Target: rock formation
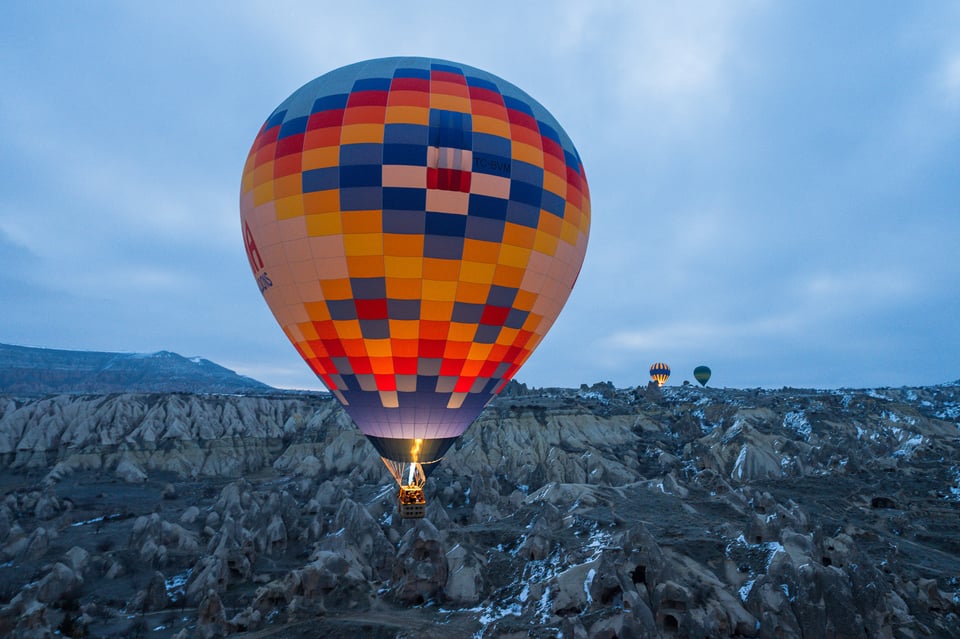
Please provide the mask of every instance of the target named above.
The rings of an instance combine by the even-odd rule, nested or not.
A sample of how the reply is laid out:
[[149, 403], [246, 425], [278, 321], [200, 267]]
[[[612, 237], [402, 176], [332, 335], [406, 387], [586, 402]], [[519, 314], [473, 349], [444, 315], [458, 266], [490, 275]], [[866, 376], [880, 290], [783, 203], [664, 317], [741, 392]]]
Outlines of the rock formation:
[[691, 386], [618, 390], [605, 383], [574, 390], [508, 387], [452, 449], [427, 484], [427, 519], [412, 522], [397, 517], [393, 483], [375, 452], [332, 399], [323, 395], [111, 394], [0, 398], [0, 637], [76, 636], [224, 637], [251, 631], [294, 637], [642, 637], [873, 638], [960, 637], [960, 386], [839, 391], [699, 389]]

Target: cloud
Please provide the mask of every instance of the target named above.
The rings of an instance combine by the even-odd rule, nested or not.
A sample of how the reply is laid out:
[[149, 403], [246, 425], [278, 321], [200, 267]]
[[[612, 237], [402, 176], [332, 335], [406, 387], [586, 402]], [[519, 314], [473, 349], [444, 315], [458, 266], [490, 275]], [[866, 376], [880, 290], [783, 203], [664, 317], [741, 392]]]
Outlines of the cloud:
[[623, 2], [619, 3], [584, 3], [593, 8], [593, 13], [584, 21], [592, 25], [586, 30], [593, 35], [580, 52], [596, 74], [603, 78], [604, 93], [595, 97], [598, 102], [612, 110], [616, 128], [627, 127], [658, 135], [681, 135], [704, 117], [716, 118], [729, 108], [737, 58], [741, 55], [740, 34], [764, 8], [763, 3], [714, 3], [686, 4], [647, 2]]
[[695, 352], [720, 341], [735, 343], [747, 338], [754, 339], [758, 337], [779, 336], [797, 331], [803, 322], [802, 318], [793, 314], [747, 318], [737, 321], [723, 323], [706, 319], [698, 322], [680, 321], [643, 329], [623, 330], [599, 340], [599, 345], [609, 353], [618, 353], [632, 357], [632, 353], [683, 352]]
[[935, 75], [935, 86], [939, 91], [942, 96], [945, 105], [952, 110], [960, 109], [960, 51], [955, 51], [947, 54], [941, 66]]
[[156, 131], [142, 146], [116, 145], [113, 137], [128, 132], [138, 123], [115, 119], [110, 135], [74, 131], [70, 122], [56, 116], [50, 103], [23, 86], [4, 107], [5, 156], [23, 176], [0, 196], [0, 230], [28, 250], [34, 258], [29, 276], [36, 284], [93, 300], [134, 300], [170, 294], [179, 296], [202, 287], [201, 280], [242, 254], [236, 210], [238, 176], [226, 182], [216, 177], [217, 170], [196, 173], [190, 164], [156, 151]]
[[855, 309], [860, 310], [871, 307], [900, 304], [916, 295], [924, 284], [915, 280], [911, 273], [890, 269], [877, 269], [879, 270], [827, 271], [814, 272], [807, 274], [801, 284], [797, 301], [800, 305], [816, 309], [825, 309], [831, 314], [841, 314]]
[[[261, 356], [255, 360], [228, 359], [219, 361], [218, 363], [240, 374], [278, 388], [285, 388], [305, 390], [327, 390], [308, 367], [295, 356], [284, 359], [278, 358], [276, 362], [265, 359]], [[291, 365], [283, 365], [279, 361], [289, 361]]]
[[623, 98], [634, 105], [636, 101], [653, 99], [675, 104], [717, 91], [723, 83], [724, 67], [731, 45], [732, 27], [736, 20], [736, 10], [718, 3], [692, 11], [676, 5], [658, 4], [655, 11], [637, 9], [626, 21], [620, 21], [619, 40], [616, 45], [620, 50], [618, 69], [624, 81], [619, 87]]
[[[225, 216], [209, 214], [223, 210], [225, 202], [236, 200], [236, 194], [226, 192], [206, 175], [186, 175], [176, 169], [176, 159], [166, 154], [173, 149], [158, 149], [157, 138], [164, 138], [159, 131], [152, 132], [150, 141], [142, 145], [118, 146], [110, 139], [75, 133], [69, 123], [56, 125], [57, 118], [42, 98], [21, 93], [17, 99], [20, 106], [9, 110], [34, 114], [9, 120], [5, 127], [8, 153], [37, 176], [46, 176], [46, 180], [30, 186], [31, 192], [22, 196], [21, 205], [41, 209], [38, 215], [14, 215], [8, 210], [3, 217], [9, 223], [17, 216], [19, 225], [32, 225], [29, 237], [55, 238], [59, 235], [69, 235], [72, 239], [88, 230], [98, 233], [108, 229], [112, 232], [127, 231], [141, 236], [158, 234], [183, 238], [204, 235], [204, 242], [219, 241], [226, 229]], [[113, 133], [122, 137], [131, 133], [137, 122], [117, 120]], [[68, 209], [43, 206], [54, 195], [72, 203]], [[45, 247], [33, 246], [39, 252], [47, 252]], [[42, 121], [55, 123], [39, 127]], [[56, 246], [57, 251], [68, 247]]]

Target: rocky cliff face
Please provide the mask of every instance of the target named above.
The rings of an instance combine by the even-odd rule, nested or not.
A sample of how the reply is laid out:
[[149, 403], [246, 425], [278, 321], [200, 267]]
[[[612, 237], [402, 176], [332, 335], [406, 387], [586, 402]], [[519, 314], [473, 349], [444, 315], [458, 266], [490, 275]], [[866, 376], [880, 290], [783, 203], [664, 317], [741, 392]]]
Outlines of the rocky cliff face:
[[230, 393], [273, 391], [272, 387], [241, 375], [203, 358], [186, 358], [168, 351], [145, 354], [58, 350], [0, 344], [0, 394], [37, 395], [64, 393], [157, 392]]
[[395, 488], [375, 453], [334, 401], [322, 396], [241, 397], [180, 394], [126, 394], [0, 399], [0, 636], [179, 637], [251, 636], [330, 637], [862, 637], [960, 637], [960, 386], [819, 392], [679, 388], [618, 390], [603, 384], [588, 389], [527, 391], [515, 386], [486, 410], [429, 480], [427, 519], [407, 522], [395, 516]]

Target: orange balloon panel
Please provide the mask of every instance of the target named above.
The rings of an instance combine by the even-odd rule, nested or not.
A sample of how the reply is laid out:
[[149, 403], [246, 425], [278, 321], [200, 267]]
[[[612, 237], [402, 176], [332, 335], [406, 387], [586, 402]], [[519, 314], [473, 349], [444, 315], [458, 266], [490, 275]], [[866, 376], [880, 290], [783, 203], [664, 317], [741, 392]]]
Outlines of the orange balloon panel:
[[391, 448], [381, 440], [451, 440], [458, 437], [527, 359], [557, 317], [579, 273], [587, 243], [590, 215], [588, 186], [576, 148], [553, 117], [535, 100], [500, 78], [465, 65], [425, 58], [388, 58], [349, 65], [313, 80], [290, 96], [267, 119], [253, 143], [243, 173], [241, 193], [242, 232], [253, 273], [270, 308], [300, 354], [382, 452]]

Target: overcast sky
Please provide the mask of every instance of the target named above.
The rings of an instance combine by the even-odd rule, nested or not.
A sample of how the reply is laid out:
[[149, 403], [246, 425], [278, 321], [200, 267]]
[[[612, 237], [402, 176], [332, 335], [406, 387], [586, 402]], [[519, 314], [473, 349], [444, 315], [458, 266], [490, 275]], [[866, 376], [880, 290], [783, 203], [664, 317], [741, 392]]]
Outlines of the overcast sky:
[[238, 206], [241, 169], [261, 122], [296, 88], [328, 70], [366, 58], [418, 54], [458, 61], [493, 72], [524, 89], [554, 114], [578, 147], [590, 185], [593, 217], [589, 247], [578, 284], [550, 334], [515, 378], [535, 387], [611, 381], [620, 388], [647, 383], [650, 363], [666, 361], [679, 384], [701, 363], [714, 369], [711, 385], [734, 387], [868, 387], [934, 384], [960, 379], [960, 4], [954, 2], [449, 2], [74, 2], [5, 0], [0, 12], [0, 342], [32, 346], [130, 352], [170, 351], [207, 358], [278, 387], [322, 388], [274, 322], [251, 275], [241, 240]]

